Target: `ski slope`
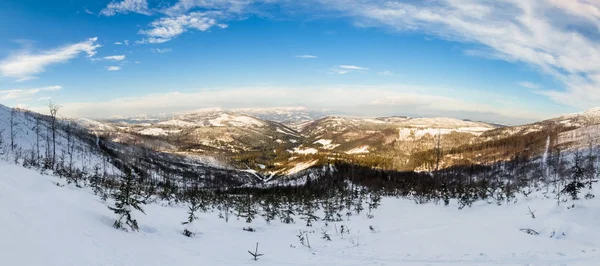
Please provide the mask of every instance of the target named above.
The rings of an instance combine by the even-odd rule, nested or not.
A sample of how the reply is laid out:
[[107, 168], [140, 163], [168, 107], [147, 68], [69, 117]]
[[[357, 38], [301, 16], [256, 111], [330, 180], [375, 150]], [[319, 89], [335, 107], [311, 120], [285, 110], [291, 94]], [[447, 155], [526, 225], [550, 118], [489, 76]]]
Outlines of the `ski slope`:
[[[157, 203], [145, 206], [147, 215], [138, 217], [141, 228], [139, 232], [124, 232], [111, 228], [114, 216], [102, 201], [87, 188], [80, 189], [69, 185], [62, 187], [55, 185], [65, 183], [56, 177], [48, 176], [4, 162], [0, 162], [0, 247], [2, 265], [118, 265], [122, 266], [177, 265], [265, 265], [270, 266], [293, 265], [542, 265], [600, 265], [600, 204], [598, 199], [577, 201], [574, 209], [558, 206], [553, 199], [520, 199], [517, 203], [501, 206], [481, 202], [459, 211], [453, 203], [447, 207], [433, 204], [417, 205], [408, 200], [385, 198], [373, 219], [366, 218], [365, 214], [334, 224], [339, 228], [342, 224], [351, 229], [350, 235], [340, 235], [331, 223], [327, 228], [321, 221], [309, 229], [298, 218], [296, 224], [286, 225], [276, 221], [269, 225], [259, 217], [251, 225], [257, 232], [246, 232], [241, 229], [249, 224], [231, 217], [228, 224], [215, 213], [201, 213], [196, 226], [199, 231], [195, 238], [187, 238], [182, 235], [182, 222], [187, 217], [185, 206], [168, 206]], [[299, 230], [314, 230], [308, 236], [312, 249], [301, 245], [296, 236]], [[253, 250], [256, 242], [260, 243], [259, 252], [266, 255], [254, 262], [246, 250]], [[528, 235], [518, 230], [526, 226], [540, 232], [539, 236]], [[321, 228], [325, 228], [331, 236], [332, 242], [321, 239]], [[536, 220], [528, 216], [528, 207], [536, 211]], [[376, 232], [368, 230], [372, 224]]]

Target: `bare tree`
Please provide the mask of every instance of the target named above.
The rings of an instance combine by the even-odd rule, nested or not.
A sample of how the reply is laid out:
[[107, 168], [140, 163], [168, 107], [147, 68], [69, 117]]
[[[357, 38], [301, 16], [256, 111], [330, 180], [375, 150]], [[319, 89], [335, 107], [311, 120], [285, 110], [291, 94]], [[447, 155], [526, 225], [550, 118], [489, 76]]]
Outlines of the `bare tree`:
[[51, 101], [50, 100], [48, 106], [51, 117], [52, 140], [52, 167], [56, 166], [55, 165], [56, 153], [56, 123], [58, 110], [60, 109], [60, 106], [55, 104]]
[[16, 120], [17, 113], [17, 109], [13, 108], [11, 109], [10, 120], [10, 130], [11, 152], [14, 153], [15, 146], [15, 139], [18, 133], [18, 124]]
[[36, 146], [37, 160], [39, 163], [40, 159], [40, 147], [41, 129], [41, 118], [40, 120], [38, 116], [37, 118], [33, 118], [35, 119], [35, 124], [36, 142]]

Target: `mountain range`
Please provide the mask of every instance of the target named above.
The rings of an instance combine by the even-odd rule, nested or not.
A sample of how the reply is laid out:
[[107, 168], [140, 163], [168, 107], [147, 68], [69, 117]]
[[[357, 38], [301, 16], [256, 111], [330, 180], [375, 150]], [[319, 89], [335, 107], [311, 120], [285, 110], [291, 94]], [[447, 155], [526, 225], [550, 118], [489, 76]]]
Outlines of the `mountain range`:
[[540, 157], [552, 151], [581, 149], [597, 143], [600, 138], [600, 109], [592, 109], [582, 113], [571, 114], [526, 125], [506, 126], [482, 122], [439, 117], [435, 118], [390, 117], [362, 118], [335, 116], [301, 107], [284, 108], [255, 108], [227, 110], [216, 108], [149, 117], [144, 116], [93, 121], [79, 118], [78, 123], [94, 134], [110, 142], [143, 147], [158, 152], [202, 160], [215, 166], [249, 172], [261, 178], [295, 175], [309, 168], [319, 167], [337, 161], [342, 161], [379, 169], [402, 171], [431, 171], [456, 166], [486, 164], [518, 158], [529, 159]]

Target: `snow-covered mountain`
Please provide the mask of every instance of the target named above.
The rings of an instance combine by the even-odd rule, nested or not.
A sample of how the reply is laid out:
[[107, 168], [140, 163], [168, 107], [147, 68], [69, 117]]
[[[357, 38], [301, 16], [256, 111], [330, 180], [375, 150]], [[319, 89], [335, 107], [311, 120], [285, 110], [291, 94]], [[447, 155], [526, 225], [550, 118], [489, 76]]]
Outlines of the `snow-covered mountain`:
[[289, 126], [295, 129], [298, 129], [298, 125], [301, 125], [307, 122], [311, 122], [318, 119], [325, 117], [328, 113], [325, 111], [316, 111], [303, 107], [278, 107], [274, 108], [242, 108], [230, 110], [237, 113], [245, 114], [265, 120], [279, 122]]
[[[447, 118], [421, 118], [399, 117], [359, 118], [329, 116], [314, 120], [306, 114], [311, 112], [303, 108], [240, 109], [234, 111], [213, 108], [178, 113], [167, 116], [150, 118], [144, 117], [145, 121], [126, 119], [115, 121], [71, 120], [88, 131], [90, 138], [100, 137], [116, 150], [125, 151], [119, 145], [134, 147], [160, 153], [165, 165], [179, 156], [190, 160], [187, 166], [181, 165], [179, 169], [199, 165], [240, 172], [244, 181], [248, 176], [262, 180], [278, 179], [272, 177], [296, 175], [309, 168], [315, 168], [340, 160], [381, 169], [429, 171], [458, 165], [485, 164], [512, 159], [518, 156], [532, 159], [550, 151], [580, 149], [600, 144], [600, 111], [596, 109], [520, 126], [505, 127], [479, 122]], [[249, 113], [277, 116], [281, 118], [298, 118], [300, 122], [295, 129], [283, 123], [253, 116]], [[4, 108], [4, 117], [10, 116], [10, 109]], [[5, 143], [8, 126], [3, 125]], [[29, 139], [24, 145], [31, 145], [33, 139]], [[296, 113], [305, 115], [292, 116]]]

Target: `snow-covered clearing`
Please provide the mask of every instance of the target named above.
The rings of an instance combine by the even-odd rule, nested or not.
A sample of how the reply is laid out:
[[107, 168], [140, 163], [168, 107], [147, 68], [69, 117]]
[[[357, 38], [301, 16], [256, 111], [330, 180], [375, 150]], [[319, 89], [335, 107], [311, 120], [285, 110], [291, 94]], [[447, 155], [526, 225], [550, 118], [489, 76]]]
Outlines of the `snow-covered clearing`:
[[292, 153], [303, 154], [303, 155], [312, 154], [317, 154], [318, 152], [318, 150], [314, 148], [304, 148], [294, 147], [292, 151]]
[[[598, 265], [600, 258], [600, 202], [599, 198], [578, 201], [574, 209], [567, 209], [567, 205], [557, 206], [554, 199], [541, 199], [541, 195], [520, 200], [514, 204], [499, 206], [478, 201], [473, 207], [458, 210], [453, 202], [449, 207], [432, 204], [416, 205], [411, 200], [384, 198], [380, 208], [374, 212], [375, 218], [369, 219], [363, 214], [351, 217], [350, 221], [333, 223], [326, 227], [322, 221], [309, 228], [296, 217], [297, 224], [282, 224], [276, 221], [268, 225], [260, 217], [251, 224], [233, 218], [227, 223], [212, 212], [199, 214], [198, 233], [195, 238], [186, 238], [181, 234], [182, 222], [186, 217], [186, 206], [145, 205], [146, 216], [137, 216], [141, 228], [138, 233], [124, 232], [111, 228], [114, 215], [99, 198], [86, 188], [80, 189], [73, 186], [57, 187], [63, 180], [0, 161], [0, 209], [4, 212], [0, 217], [0, 245], [2, 265], [121, 265], [125, 266], [176, 265], [261, 265], [270, 266], [293, 265], [548, 265]], [[310, 249], [301, 245], [297, 239], [298, 230], [309, 230]], [[253, 261], [246, 250], [254, 250], [256, 242], [260, 242], [259, 253], [266, 254], [257, 261]], [[350, 235], [341, 236], [333, 226], [350, 228]], [[541, 235], [533, 236], [521, 232], [522, 227], [536, 230]], [[321, 228], [330, 233], [332, 241], [321, 240]], [[258, 232], [246, 232], [241, 229], [246, 226], [253, 226]], [[535, 211], [536, 218], [532, 219], [528, 214], [528, 207]], [[368, 227], [373, 225], [374, 233]]]
[[364, 145], [366, 146], [363, 146], [351, 149], [351, 150], [346, 151], [346, 154], [354, 154], [369, 153], [369, 149], [368, 151], [369, 146], [368, 145]]
[[166, 135], [179, 133], [183, 130], [165, 130], [161, 128], [147, 128], [137, 132], [142, 135], [159, 136], [166, 136]]
[[318, 163], [318, 160], [312, 160], [312, 161], [296, 163], [293, 167], [289, 169], [284, 172], [285, 174], [290, 175], [298, 173], [315, 165]]
[[254, 118], [245, 116], [232, 115], [225, 113], [218, 117], [209, 121], [210, 125], [216, 127], [223, 127], [227, 126], [242, 127], [248, 126], [259, 127], [264, 126], [264, 123]]
[[326, 139], [320, 139], [316, 141], [315, 140], [314, 144], [321, 144], [323, 149], [328, 149], [330, 150], [335, 148], [339, 146], [339, 144], [332, 144], [332, 140]]

